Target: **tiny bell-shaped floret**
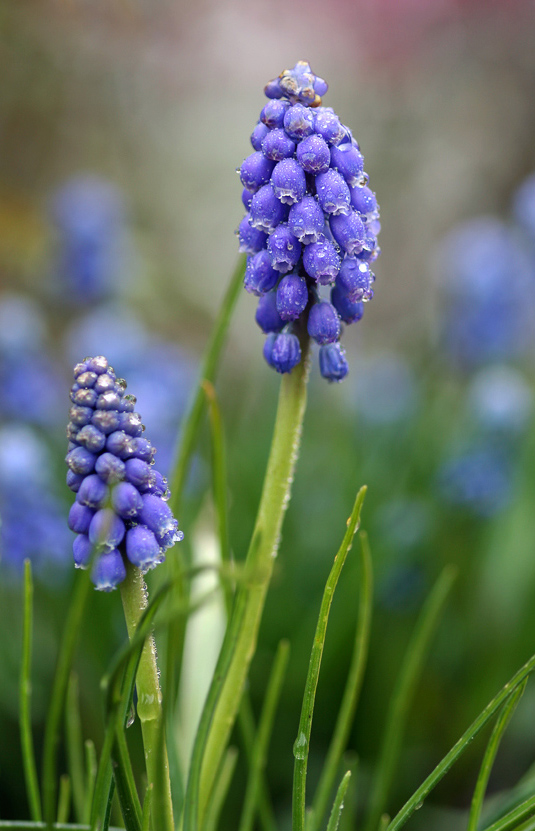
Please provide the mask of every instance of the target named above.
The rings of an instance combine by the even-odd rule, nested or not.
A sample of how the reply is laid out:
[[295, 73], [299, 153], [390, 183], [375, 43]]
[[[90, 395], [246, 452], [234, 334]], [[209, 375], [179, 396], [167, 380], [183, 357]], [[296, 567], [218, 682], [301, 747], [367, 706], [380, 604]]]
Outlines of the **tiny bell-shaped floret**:
[[296, 320], [305, 309], [308, 302], [308, 287], [304, 278], [296, 274], [290, 274], [282, 278], [277, 289], [277, 309], [281, 318], [286, 321], [291, 320]]
[[267, 248], [271, 256], [271, 262], [274, 269], [282, 273], [285, 273], [292, 270], [297, 264], [301, 255], [301, 245], [297, 239], [291, 232], [287, 224], [281, 223], [273, 232], [269, 237], [267, 243]]
[[310, 311], [307, 328], [310, 336], [320, 345], [331, 343], [339, 339], [341, 329], [340, 320], [336, 310], [332, 304], [328, 302], [318, 302], [313, 305]]
[[254, 195], [251, 201], [250, 216], [250, 224], [255, 228], [268, 233], [272, 232], [278, 224], [286, 219], [288, 212], [287, 206], [278, 199], [271, 184], [266, 184], [259, 189]]
[[290, 208], [288, 219], [288, 225], [291, 232], [302, 244], [307, 245], [317, 241], [324, 230], [325, 222], [325, 218], [321, 207], [313, 196], [307, 194], [301, 201]]
[[300, 140], [310, 135], [314, 132], [314, 116], [312, 111], [308, 108], [298, 103], [288, 109], [284, 118], [284, 128], [289, 137], [296, 140]]
[[335, 240], [342, 249], [349, 255], [356, 255], [362, 250], [365, 239], [365, 226], [357, 212], [351, 211], [350, 213], [331, 216], [329, 222], [330, 229]]
[[154, 534], [149, 528], [144, 525], [138, 525], [128, 530], [126, 538], [126, 553], [130, 562], [144, 571], [154, 567], [162, 561], [162, 550]]
[[341, 174], [337, 171], [330, 168], [326, 172], [319, 174], [316, 178], [316, 186], [319, 205], [328, 214], [340, 214], [349, 213], [350, 207], [350, 194], [348, 185]]
[[108, 592], [116, 588], [126, 578], [126, 569], [121, 552], [117, 549], [113, 549], [102, 553], [96, 558], [92, 568], [91, 577], [96, 589]]
[[305, 172], [313, 174], [317, 174], [325, 171], [329, 168], [331, 159], [329, 147], [324, 139], [317, 134], [313, 134], [302, 140], [297, 147], [297, 160]]
[[344, 351], [339, 342], [328, 344], [320, 347], [319, 354], [320, 371], [322, 376], [330, 381], [341, 381], [347, 374], [348, 370], [348, 366]]
[[240, 252], [253, 255], [262, 250], [267, 240], [267, 234], [251, 225], [249, 221], [249, 216], [247, 213], [239, 224], [238, 235], [240, 244], [239, 247]]
[[287, 322], [281, 318], [277, 308], [277, 291], [273, 290], [259, 298], [255, 319], [257, 323], [265, 334], [282, 331]]
[[300, 201], [305, 194], [306, 190], [306, 180], [304, 170], [294, 158], [285, 158], [276, 165], [271, 176], [271, 182], [275, 194], [280, 201], [285, 204], [291, 205]]
[[363, 171], [364, 163], [363, 157], [359, 150], [352, 144], [348, 143], [342, 143], [331, 148], [331, 163], [332, 167], [339, 171], [349, 185], [353, 187], [359, 183]]
[[355, 302], [342, 291], [338, 285], [335, 285], [331, 292], [331, 301], [343, 321], [348, 324], [358, 321], [362, 318], [364, 311], [364, 304], [361, 302]]
[[273, 161], [278, 162], [286, 158], [292, 157], [295, 151], [296, 145], [294, 141], [289, 137], [283, 129], [275, 129], [268, 132], [262, 143], [262, 151], [267, 158]]
[[361, 301], [366, 301], [373, 297], [373, 291], [371, 287], [373, 285], [374, 277], [367, 262], [355, 257], [345, 257], [342, 263], [336, 282], [341, 292], [346, 295], [352, 300], [356, 302]]
[[299, 341], [296, 335], [290, 333], [268, 334], [264, 348], [264, 356], [268, 364], [272, 366], [276, 371], [282, 374], [289, 373], [301, 361], [301, 350]]
[[308, 275], [321, 284], [325, 285], [333, 283], [340, 269], [341, 261], [339, 256], [332, 242], [322, 235], [316, 243], [312, 243], [305, 248], [303, 255], [303, 265]]
[[248, 259], [244, 279], [244, 285], [247, 291], [256, 295], [260, 296], [274, 288], [280, 276], [279, 272], [273, 267], [270, 255], [265, 249]]
[[255, 192], [269, 181], [274, 166], [274, 162], [266, 157], [261, 151], [256, 151], [245, 159], [240, 169], [240, 178], [244, 187], [251, 191]]

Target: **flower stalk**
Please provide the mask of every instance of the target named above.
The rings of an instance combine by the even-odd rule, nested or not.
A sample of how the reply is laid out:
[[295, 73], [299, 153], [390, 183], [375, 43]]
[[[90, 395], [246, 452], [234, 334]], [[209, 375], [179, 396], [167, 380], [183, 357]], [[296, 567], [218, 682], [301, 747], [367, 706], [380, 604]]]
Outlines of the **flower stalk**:
[[[137, 711], [141, 726], [148, 784], [153, 790], [153, 810], [157, 804], [160, 820], [159, 828], [163, 831], [173, 831], [174, 827], [168, 759], [164, 731], [162, 701], [154, 638], [151, 634], [146, 640], [143, 647], [136, 677], [136, 684], [138, 696]], [[121, 595], [129, 639], [133, 638], [142, 615], [147, 607], [148, 601], [146, 585], [141, 570], [128, 563], [125, 580], [120, 584]]]
[[303, 359], [293, 371], [282, 378], [277, 414], [268, 465], [256, 522], [245, 564], [245, 579], [238, 591], [235, 603], [200, 723], [193, 751], [185, 808], [184, 829], [190, 831], [202, 827], [214, 785], [237, 713], [249, 668], [256, 646], [259, 625], [280, 539], [283, 517], [289, 501], [306, 404], [306, 387], [309, 369], [308, 352], [308, 337], [304, 334], [302, 344]]

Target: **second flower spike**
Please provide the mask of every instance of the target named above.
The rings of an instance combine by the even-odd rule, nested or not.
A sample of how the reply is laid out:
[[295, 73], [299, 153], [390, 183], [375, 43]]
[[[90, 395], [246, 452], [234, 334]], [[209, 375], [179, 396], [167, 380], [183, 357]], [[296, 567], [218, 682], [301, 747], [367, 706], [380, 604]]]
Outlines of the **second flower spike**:
[[165, 550], [184, 537], [167, 503], [169, 496], [166, 481], [154, 467], [155, 449], [143, 435], [144, 429], [140, 415], [134, 411], [136, 400], [134, 396], [125, 394], [126, 382], [117, 378], [105, 357], [85, 358], [74, 370], [75, 379], [70, 395], [72, 403], [67, 433], [69, 439], [67, 485], [77, 496], [69, 514], [69, 528], [78, 535], [73, 544], [75, 567], [86, 568], [92, 560], [92, 579], [97, 589], [110, 591], [125, 579], [127, 560], [144, 572], [164, 561]]

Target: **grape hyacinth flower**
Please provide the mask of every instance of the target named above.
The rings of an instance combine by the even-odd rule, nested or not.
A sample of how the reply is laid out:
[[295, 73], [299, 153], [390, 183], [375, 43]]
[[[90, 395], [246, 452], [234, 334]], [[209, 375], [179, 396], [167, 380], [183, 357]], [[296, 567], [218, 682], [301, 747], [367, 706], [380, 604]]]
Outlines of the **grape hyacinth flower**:
[[348, 372], [345, 354], [339, 342], [343, 326], [361, 319], [364, 309], [363, 304], [372, 298], [374, 277], [369, 265], [378, 257], [379, 211], [375, 195], [369, 188], [362, 153], [349, 128], [342, 124], [331, 108], [322, 106], [321, 97], [327, 92], [328, 84], [313, 73], [308, 63], [300, 60], [293, 69], [284, 71], [264, 89], [268, 101], [251, 136], [253, 153], [245, 159], [239, 171], [243, 187], [242, 200], [247, 211], [238, 230], [240, 250], [247, 254], [245, 289], [259, 297], [256, 321], [267, 337], [264, 348], [265, 360], [280, 373], [289, 373], [301, 360], [300, 336], [307, 328], [309, 336], [320, 345], [320, 373], [329, 381], [341, 381]]
[[136, 400], [134, 396], [125, 394], [126, 382], [117, 378], [105, 357], [85, 358], [74, 370], [75, 380], [70, 393], [72, 404], [67, 434], [69, 441], [67, 484], [77, 497], [69, 512], [69, 528], [77, 534], [73, 547], [75, 566], [86, 568], [95, 552], [91, 577], [97, 589], [110, 591], [126, 578], [126, 560], [144, 572], [163, 562], [166, 550], [184, 537], [167, 503], [169, 495], [166, 481], [153, 466], [155, 451], [150, 442], [142, 436], [144, 429], [140, 415], [134, 411]]

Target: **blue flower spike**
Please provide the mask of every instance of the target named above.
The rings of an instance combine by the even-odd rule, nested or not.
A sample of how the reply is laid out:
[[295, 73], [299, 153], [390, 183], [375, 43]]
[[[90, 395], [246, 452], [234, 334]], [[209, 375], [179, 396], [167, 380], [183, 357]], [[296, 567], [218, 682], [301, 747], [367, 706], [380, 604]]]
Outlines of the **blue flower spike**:
[[86, 568], [92, 563], [91, 578], [97, 589], [109, 592], [125, 579], [128, 561], [144, 572], [163, 562], [166, 550], [184, 537], [167, 503], [169, 496], [166, 481], [154, 467], [155, 450], [147, 439], [141, 437], [144, 430], [139, 414], [134, 412], [135, 398], [125, 393], [127, 384], [115, 374], [105, 357], [85, 358], [74, 368], [75, 381], [71, 389], [70, 421], [67, 430], [69, 441], [67, 484], [77, 497], [69, 513], [68, 527], [77, 535], [73, 545], [75, 567]]
[[[362, 153], [350, 130], [330, 108], [321, 104], [329, 85], [316, 75], [306, 61], [298, 61], [294, 68], [285, 70], [264, 88], [268, 100], [251, 135], [252, 154], [247, 157], [239, 170], [243, 187], [242, 200], [247, 212], [238, 231], [241, 251], [247, 254], [245, 289], [259, 298], [255, 319], [266, 337], [263, 353], [267, 363], [279, 373], [289, 373], [302, 359], [300, 340], [307, 333], [318, 344], [321, 375], [329, 381], [341, 381], [349, 368], [339, 341], [344, 327], [361, 319], [366, 301], [372, 300], [375, 277], [370, 267], [380, 253], [376, 238], [380, 230], [378, 201], [369, 186]], [[92, 463], [90, 458], [76, 456], [72, 474], [78, 476]], [[93, 405], [82, 395], [79, 403], [79, 424], [85, 423], [85, 408]], [[89, 431], [84, 449], [94, 454], [92, 435]]]

